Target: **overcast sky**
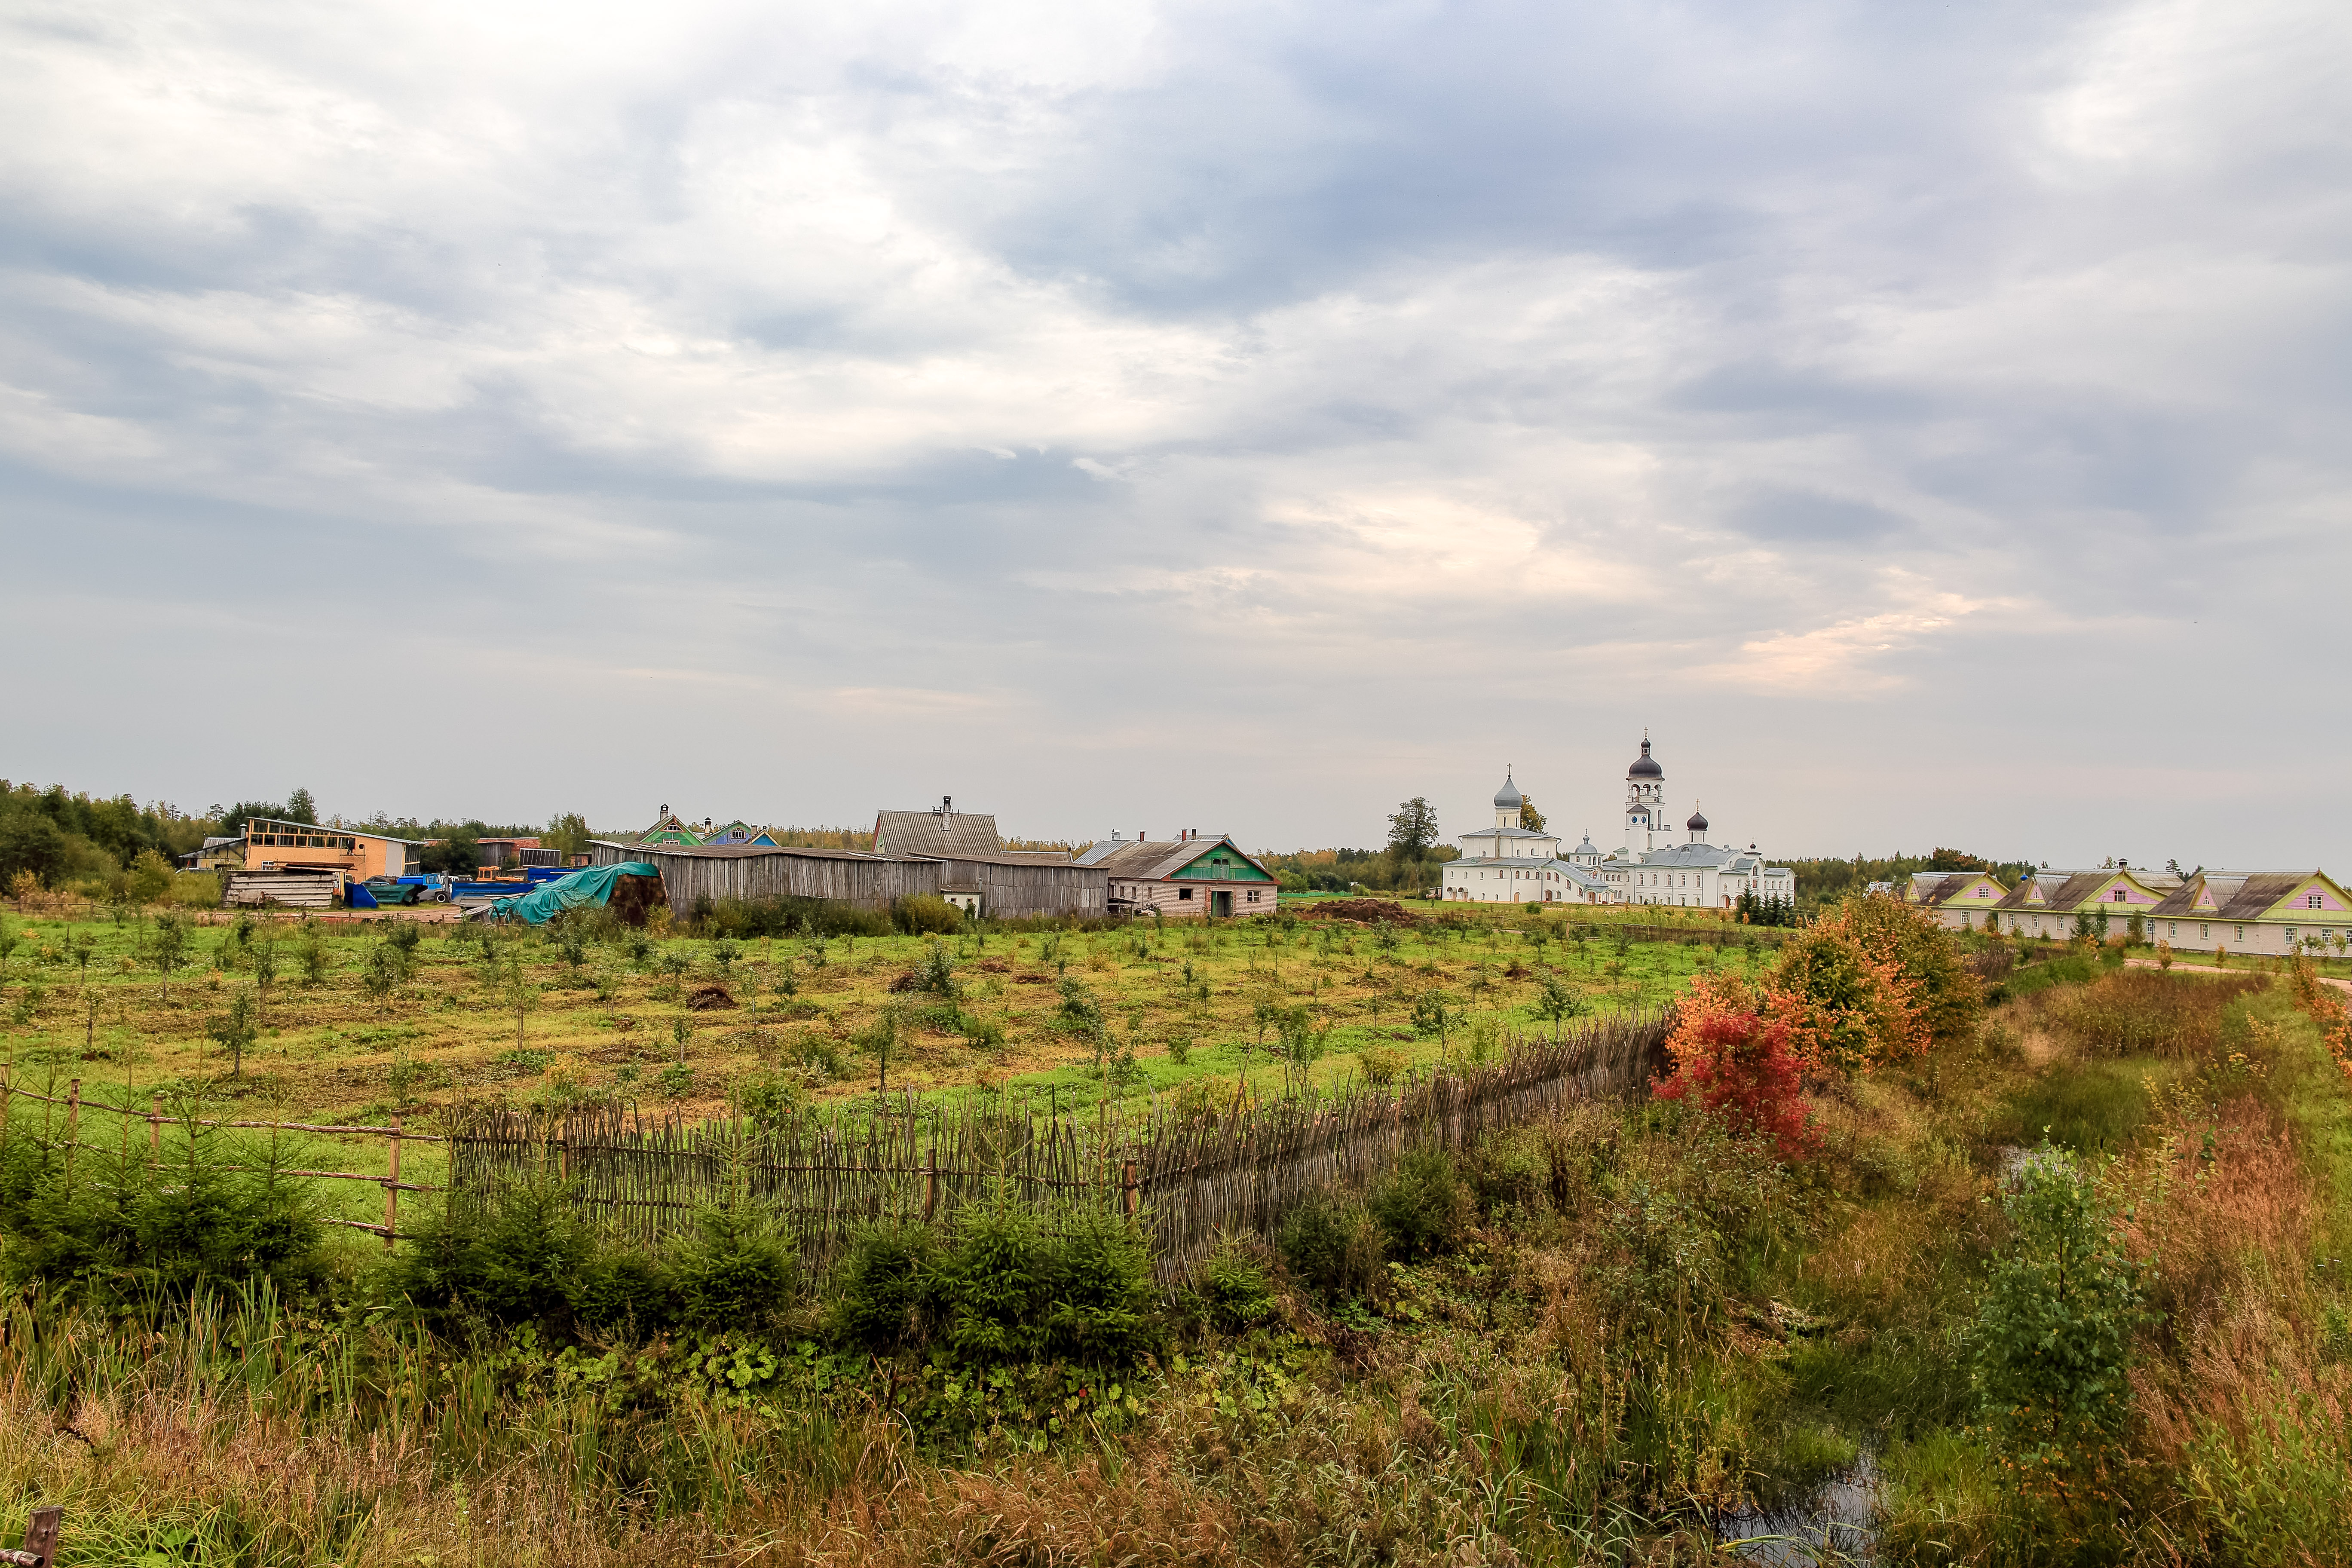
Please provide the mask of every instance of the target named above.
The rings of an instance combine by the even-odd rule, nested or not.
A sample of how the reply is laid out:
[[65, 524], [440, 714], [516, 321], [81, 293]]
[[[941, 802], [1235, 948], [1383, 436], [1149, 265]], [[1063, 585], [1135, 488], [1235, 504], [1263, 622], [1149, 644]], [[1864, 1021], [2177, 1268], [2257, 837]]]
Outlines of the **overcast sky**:
[[1716, 837], [1796, 856], [1958, 845], [2009, 858], [2352, 868], [2347, 815], [2352, 9], [2340, 0], [2166, 0], [2156, 4], [903, 5], [8, 5], [0, 7], [0, 775], [200, 806], [309, 785], [327, 810], [644, 826], [656, 812], [845, 824], [949, 794], [1026, 836], [1229, 830], [1250, 847], [1377, 843], [1402, 796], [1428, 795], [1449, 836], [1483, 824], [1507, 763], [1559, 829], [1617, 844], [1625, 768], [1647, 727], [1677, 816], [1702, 800]]

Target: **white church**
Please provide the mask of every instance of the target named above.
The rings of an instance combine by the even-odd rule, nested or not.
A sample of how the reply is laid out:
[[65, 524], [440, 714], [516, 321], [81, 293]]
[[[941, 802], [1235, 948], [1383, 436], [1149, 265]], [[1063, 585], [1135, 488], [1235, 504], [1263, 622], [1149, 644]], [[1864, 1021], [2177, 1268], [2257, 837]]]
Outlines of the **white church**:
[[1524, 799], [1507, 768], [1506, 782], [1494, 797], [1495, 826], [1459, 836], [1462, 856], [1444, 866], [1442, 893], [1449, 900], [1492, 902], [1649, 903], [1729, 910], [1742, 892], [1794, 901], [1794, 874], [1790, 868], [1768, 866], [1754, 843], [1744, 850], [1707, 844], [1708, 820], [1696, 810], [1685, 825], [1687, 840], [1675, 844], [1666, 823], [1663, 771], [1646, 737], [1627, 773], [1624, 845], [1603, 853], [1586, 836], [1577, 847], [1562, 855], [1559, 837], [1521, 826]]

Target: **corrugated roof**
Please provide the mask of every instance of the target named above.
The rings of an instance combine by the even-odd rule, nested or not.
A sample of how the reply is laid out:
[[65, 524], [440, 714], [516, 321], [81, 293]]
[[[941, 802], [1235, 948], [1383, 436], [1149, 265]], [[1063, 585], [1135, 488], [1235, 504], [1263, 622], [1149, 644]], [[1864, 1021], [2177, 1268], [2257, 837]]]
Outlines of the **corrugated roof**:
[[642, 844], [621, 847], [629, 852], [647, 858], [734, 858], [782, 855], [824, 858], [872, 860], [889, 860], [902, 858], [868, 852], [800, 846]]
[[1648, 852], [1634, 864], [1643, 867], [1663, 867], [1672, 868], [1708, 868], [1719, 867], [1747, 852], [1702, 844], [1686, 844]]
[[2299, 889], [2315, 872], [2262, 872], [2248, 874], [2212, 918], [2230, 921], [2244, 921], [2258, 919]]
[[944, 814], [932, 811], [881, 811], [877, 814], [876, 849], [892, 854], [948, 855], [997, 854], [1003, 848], [992, 815], [959, 812]]
[[1203, 854], [1223, 847], [1263, 872], [1265, 868], [1232, 841], [1229, 837], [1202, 837], [1179, 841], [1129, 841], [1114, 845], [1108, 854], [1087, 862], [1106, 869], [1111, 876], [1142, 879], [1161, 879], [1171, 876]]

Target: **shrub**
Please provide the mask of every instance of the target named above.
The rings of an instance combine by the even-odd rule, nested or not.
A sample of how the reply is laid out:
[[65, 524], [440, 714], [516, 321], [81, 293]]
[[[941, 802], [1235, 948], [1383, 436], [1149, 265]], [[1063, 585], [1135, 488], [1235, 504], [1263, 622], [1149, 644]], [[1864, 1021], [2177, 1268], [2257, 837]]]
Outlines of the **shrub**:
[[971, 1207], [961, 1216], [957, 1245], [939, 1271], [950, 1344], [961, 1355], [987, 1363], [1033, 1359], [1045, 1348], [1057, 1271], [1054, 1250], [1038, 1220], [1026, 1209], [1008, 1202]]
[[534, 1322], [567, 1327], [600, 1274], [598, 1249], [575, 1218], [561, 1185], [549, 1181], [516, 1184], [482, 1198], [450, 1194], [445, 1205], [418, 1223], [413, 1246], [396, 1254], [385, 1271], [387, 1293], [431, 1314], [461, 1309], [505, 1323]]
[[673, 1271], [683, 1319], [689, 1326], [708, 1331], [731, 1330], [757, 1335], [777, 1326], [791, 1303], [797, 1279], [797, 1257], [792, 1243], [775, 1231], [766, 1215], [747, 1205], [732, 1202], [705, 1208], [697, 1216], [696, 1233], [678, 1251]]
[[1910, 987], [1897, 964], [1872, 955], [1846, 931], [1826, 925], [1814, 927], [1787, 947], [1775, 971], [1765, 1006], [1790, 1030], [1786, 1042], [1805, 1069], [1858, 1077], [1881, 1062], [1908, 1056], [1919, 1043]]
[[1358, 1059], [1367, 1079], [1376, 1087], [1386, 1088], [1391, 1086], [1402, 1073], [1407, 1061], [1403, 1053], [1391, 1047], [1371, 1047], [1360, 1051]]
[[926, 1226], [884, 1223], [854, 1233], [835, 1273], [827, 1328], [838, 1341], [883, 1352], [919, 1340], [928, 1326], [925, 1320], [935, 1306], [940, 1247], [937, 1234]]
[[1123, 1217], [1100, 1211], [1075, 1215], [1052, 1248], [1052, 1302], [1047, 1320], [1049, 1350], [1083, 1364], [1118, 1366], [1129, 1364], [1158, 1341], [1159, 1325], [1151, 1310], [1152, 1268], [1150, 1248], [1135, 1225]]
[[2044, 1143], [2021, 1171], [2002, 1206], [2011, 1228], [2011, 1241], [1992, 1264], [1977, 1317], [1975, 1385], [1985, 1414], [2004, 1437], [2003, 1448], [2031, 1486], [2037, 1476], [2053, 1479], [2093, 1466], [2121, 1432], [2130, 1407], [2128, 1363], [2134, 1332], [2147, 1317], [2142, 1306], [2138, 1267], [2110, 1235], [2110, 1216], [2099, 1203], [2091, 1179], [2070, 1157]]
[[1448, 1252], [1468, 1229], [1475, 1215], [1471, 1197], [1449, 1155], [1441, 1148], [1426, 1146], [1408, 1152], [1395, 1167], [1372, 1186], [1367, 1203], [1391, 1253], [1408, 1261]]
[[1766, 1017], [1763, 1002], [1736, 977], [1696, 982], [1680, 1004], [1676, 1026], [1666, 1044], [1673, 1072], [1655, 1090], [1665, 1100], [1689, 1100], [1738, 1136], [1769, 1140], [1783, 1159], [1799, 1159], [1812, 1153], [1819, 1141], [1801, 1101], [1801, 1065], [1796, 1045], [1798, 1032], [1784, 1017]]
[[1268, 1273], [1257, 1251], [1243, 1240], [1229, 1235], [1221, 1237], [1214, 1249], [1196, 1270], [1192, 1282], [1192, 1296], [1200, 1310], [1213, 1328], [1227, 1333], [1240, 1332], [1271, 1317], [1278, 1305]]
[[1862, 949], [1882, 963], [1893, 964], [1902, 976], [1912, 1017], [1913, 1048], [1953, 1048], [1969, 1045], [1983, 1011], [1983, 985], [1963, 959], [1954, 936], [1922, 909], [1883, 895], [1844, 901], [1824, 925], [1851, 937]]
[[1531, 1212], [1542, 1205], [1550, 1184], [1550, 1161], [1540, 1137], [1534, 1130], [1523, 1128], [1487, 1135], [1473, 1147], [1463, 1161], [1464, 1174], [1482, 1213], [1489, 1216], [1512, 1212]]
[[1277, 1231], [1277, 1247], [1292, 1275], [1328, 1305], [1368, 1291], [1378, 1277], [1384, 1255], [1381, 1229], [1361, 1200], [1321, 1188], [1307, 1193], [1282, 1220]]
[[911, 934], [952, 933], [961, 923], [961, 911], [959, 907], [934, 896], [900, 897], [893, 902], [890, 920], [896, 930]]
[[1056, 1016], [1055, 1026], [1068, 1032], [1098, 1037], [1104, 1027], [1104, 1019], [1099, 1002], [1082, 980], [1072, 977], [1064, 980], [1059, 987], [1061, 998]]
[[1720, 1294], [1722, 1261], [1717, 1234], [1700, 1204], [1668, 1185], [1638, 1178], [1630, 1182], [1603, 1212], [1603, 1233], [1611, 1243], [1609, 1259], [1601, 1273], [1602, 1286], [1624, 1319], [1621, 1330], [1654, 1340], [1663, 1330], [1705, 1315]]
[[219, 1131], [192, 1129], [179, 1152], [151, 1170], [143, 1149], [122, 1159], [100, 1150], [82, 1150], [69, 1167], [61, 1150], [21, 1132], [7, 1143], [0, 1168], [0, 1226], [8, 1233], [5, 1273], [16, 1284], [41, 1281], [53, 1292], [117, 1306], [152, 1296], [181, 1300], [201, 1281], [217, 1284], [268, 1278], [289, 1295], [322, 1279], [321, 1233], [309, 1186], [277, 1173], [287, 1166], [266, 1142], [226, 1142]]

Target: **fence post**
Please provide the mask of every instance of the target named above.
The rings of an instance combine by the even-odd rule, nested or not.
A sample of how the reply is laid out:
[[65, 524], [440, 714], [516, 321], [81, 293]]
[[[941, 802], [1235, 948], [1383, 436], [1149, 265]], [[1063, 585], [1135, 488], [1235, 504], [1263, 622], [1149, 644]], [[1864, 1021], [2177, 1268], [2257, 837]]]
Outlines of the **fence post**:
[[1135, 1163], [1131, 1160], [1122, 1163], [1122, 1213], [1127, 1217], [1132, 1220], [1137, 1209], [1137, 1178]]
[[20, 1548], [0, 1552], [0, 1561], [24, 1568], [51, 1568], [57, 1552], [63, 1509], [58, 1505], [32, 1510]]
[[385, 1215], [383, 1232], [383, 1246], [388, 1252], [394, 1247], [401, 1159], [401, 1117], [396, 1113], [390, 1117], [389, 1158], [389, 1178], [385, 1184]]
[[150, 1114], [148, 1118], [151, 1134], [151, 1169], [160, 1169], [160, 1154], [161, 1092], [157, 1090], [152, 1092]]
[[922, 1215], [923, 1222], [928, 1225], [933, 1221], [937, 1204], [939, 1174], [935, 1150], [927, 1166], [926, 1189]]
[[8, 1068], [0, 1064], [0, 1149], [5, 1149], [8, 1134], [13, 1088]]
[[78, 1076], [69, 1080], [68, 1127], [66, 1134], [66, 1166], [69, 1177], [74, 1147], [78, 1139], [78, 1121], [80, 1104], [79, 1079]]

